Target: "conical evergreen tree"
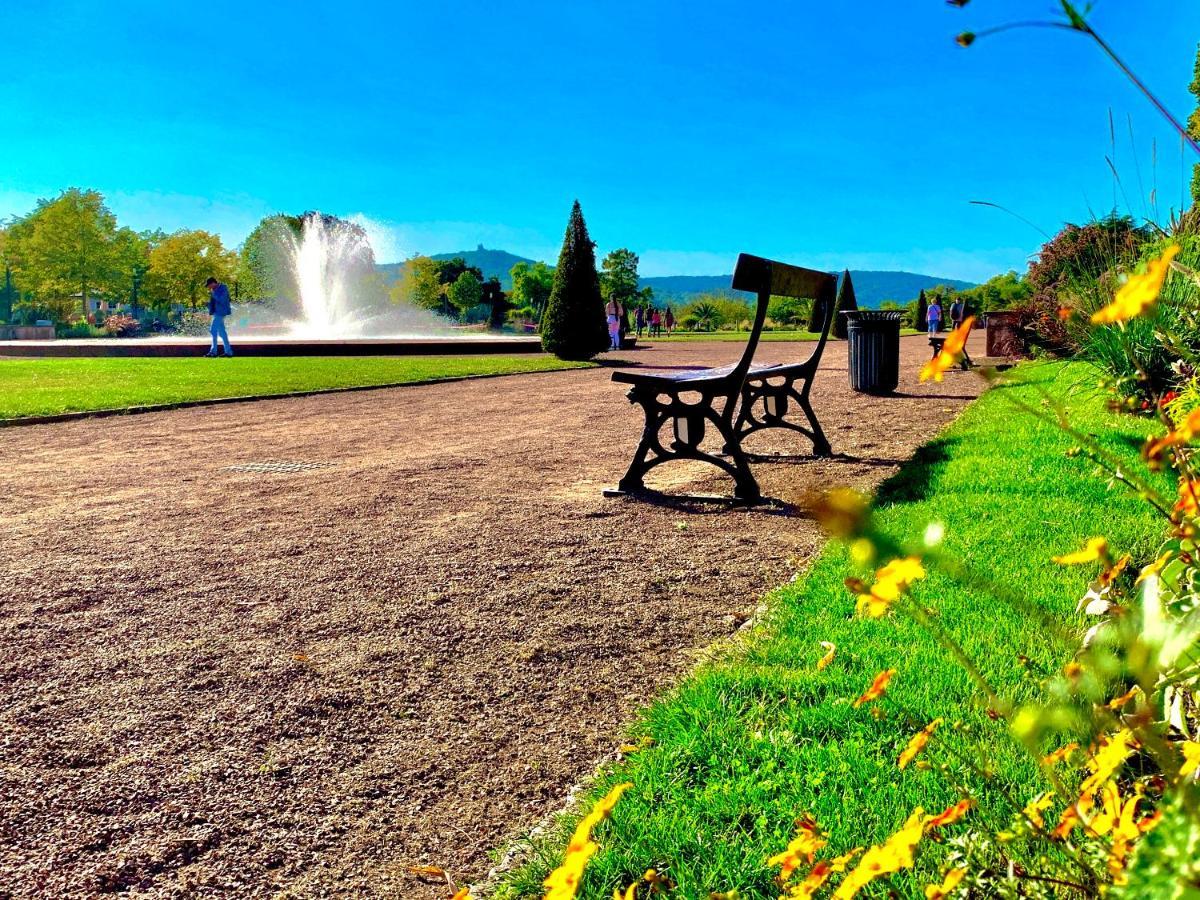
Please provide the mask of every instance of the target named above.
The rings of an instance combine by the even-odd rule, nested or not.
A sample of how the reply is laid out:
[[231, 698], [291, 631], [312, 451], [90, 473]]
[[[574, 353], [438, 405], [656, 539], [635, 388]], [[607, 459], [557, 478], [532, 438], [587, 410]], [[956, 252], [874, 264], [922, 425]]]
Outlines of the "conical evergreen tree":
[[858, 310], [854, 288], [849, 270], [844, 270], [841, 282], [838, 289], [832, 331], [835, 338], [842, 339], [847, 339], [847, 317], [841, 314], [845, 312]]
[[921, 289], [917, 302], [914, 320], [911, 327], [922, 331], [926, 329], [926, 319], [928, 308], [928, 303], [925, 292]]
[[590, 239], [579, 202], [575, 200], [555, 272], [552, 289], [542, 320], [542, 343], [545, 350], [564, 360], [587, 360], [609, 347], [609, 339], [595, 260], [594, 244]]
[[[1189, 86], [1189, 90], [1197, 99], [1197, 107], [1190, 115], [1187, 124], [1187, 130], [1190, 137], [1194, 140], [1200, 141], [1200, 47], [1198, 47], [1197, 55], [1194, 67], [1194, 77]], [[1191, 194], [1195, 205], [1200, 206], [1200, 162], [1193, 167], [1193, 176], [1191, 184]]]

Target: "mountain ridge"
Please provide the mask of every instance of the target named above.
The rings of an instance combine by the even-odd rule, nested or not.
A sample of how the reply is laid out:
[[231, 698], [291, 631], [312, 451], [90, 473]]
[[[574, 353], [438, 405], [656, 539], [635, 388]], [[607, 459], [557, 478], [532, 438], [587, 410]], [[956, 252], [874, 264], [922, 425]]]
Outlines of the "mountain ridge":
[[[960, 290], [976, 286], [974, 282], [896, 270], [850, 270], [859, 306], [877, 308], [882, 302], [890, 300], [905, 303], [916, 298], [920, 290], [945, 285]], [[722, 275], [678, 275], [641, 277], [638, 284], [654, 289], [656, 301], [682, 305], [698, 294], [715, 293], [744, 298], [750, 295], [730, 289], [732, 274]], [[511, 289], [510, 269], [519, 262], [534, 264], [535, 260], [502, 250], [486, 248], [480, 243], [475, 250], [431, 254], [431, 258], [441, 261], [461, 257], [471, 266], [479, 266], [485, 278], [498, 277], [505, 291]], [[403, 263], [376, 264], [377, 271], [391, 282], [398, 278]]]

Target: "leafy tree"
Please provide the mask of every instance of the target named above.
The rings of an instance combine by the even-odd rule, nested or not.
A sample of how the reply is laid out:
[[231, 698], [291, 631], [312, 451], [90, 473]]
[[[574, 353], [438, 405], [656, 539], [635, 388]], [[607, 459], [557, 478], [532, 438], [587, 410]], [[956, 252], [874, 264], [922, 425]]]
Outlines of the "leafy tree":
[[23, 291], [33, 294], [39, 304], [61, 319], [68, 318], [74, 302], [71, 296], [78, 292], [80, 312], [86, 317], [89, 295], [107, 293], [112, 285], [114, 262], [114, 242], [117, 230], [116, 218], [106, 206], [102, 195], [98, 191], [70, 188], [52, 200], [39, 200], [35, 209], [9, 227], [8, 250], [16, 278]]
[[806, 299], [781, 296], [772, 296], [769, 302], [767, 315], [775, 325], [791, 328], [798, 327], [806, 327], [811, 314], [813, 301]]
[[834, 312], [834, 319], [832, 325], [832, 332], [835, 338], [846, 339], [848, 335], [848, 327], [847, 317], [841, 313], [858, 310], [858, 306], [850, 272], [847, 268], [844, 272], [838, 289]]
[[611, 251], [602, 261], [601, 288], [602, 296], [605, 300], [616, 299], [623, 307], [627, 307], [636, 299], [638, 292], [638, 273], [639, 257], [630, 250], [622, 248]]
[[114, 291], [119, 299], [127, 299], [135, 315], [141, 298], [144, 279], [149, 270], [150, 253], [166, 236], [160, 231], [135, 232], [124, 226], [117, 231], [113, 244], [113, 271]]
[[439, 310], [444, 309], [443, 287], [439, 278], [438, 263], [430, 257], [417, 255], [405, 261], [401, 269], [399, 278], [392, 288], [390, 295], [394, 303], [408, 303], [429, 310]]
[[303, 217], [276, 214], [263, 218], [247, 237], [240, 248], [239, 263], [236, 275], [240, 298], [251, 301], [266, 301], [291, 297], [295, 290], [288, 245], [289, 240], [298, 240], [302, 232]]
[[207, 299], [206, 280], [211, 276], [222, 282], [231, 280], [237, 269], [237, 254], [226, 250], [218, 236], [207, 231], [182, 229], [164, 238], [149, 254], [149, 269], [146, 280], [147, 294], [156, 305], [164, 306], [178, 304], [197, 308]]
[[446, 293], [448, 301], [458, 313], [460, 318], [465, 318], [467, 312], [480, 304], [483, 299], [483, 282], [476, 276], [474, 272], [468, 269], [460, 274], [449, 286]]
[[516, 307], [528, 310], [531, 317], [535, 320], [540, 320], [552, 290], [554, 279], [554, 270], [542, 262], [535, 262], [532, 266], [522, 261], [512, 267], [510, 274], [512, 280], [511, 301]]
[[551, 294], [548, 300], [542, 323], [542, 341], [544, 349], [564, 360], [587, 360], [610, 346], [594, 253], [594, 245], [589, 236], [580, 205], [577, 199], [573, 206], [556, 269]]
[[680, 311], [680, 323], [685, 327], [695, 331], [715, 331], [722, 323], [721, 311], [715, 302], [708, 300], [697, 300], [690, 303]]

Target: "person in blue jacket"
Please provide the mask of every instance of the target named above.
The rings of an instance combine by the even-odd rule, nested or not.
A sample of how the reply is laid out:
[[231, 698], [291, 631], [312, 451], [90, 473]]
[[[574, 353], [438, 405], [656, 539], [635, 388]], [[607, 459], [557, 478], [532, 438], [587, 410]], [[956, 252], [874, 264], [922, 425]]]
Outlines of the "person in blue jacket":
[[231, 301], [227, 286], [210, 276], [206, 281], [206, 285], [210, 292], [208, 311], [212, 319], [210, 330], [212, 341], [211, 349], [205, 356], [212, 357], [218, 357], [218, 337], [222, 341], [225, 358], [233, 355], [225, 325], [225, 318], [231, 314]]

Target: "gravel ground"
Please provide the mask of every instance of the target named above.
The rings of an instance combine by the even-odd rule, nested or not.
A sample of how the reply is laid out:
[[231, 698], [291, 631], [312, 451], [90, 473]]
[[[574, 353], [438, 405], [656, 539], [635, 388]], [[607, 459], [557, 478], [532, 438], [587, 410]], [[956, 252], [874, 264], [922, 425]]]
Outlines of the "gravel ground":
[[[8, 429], [0, 437], [0, 685], [0, 898], [104, 895], [446, 898], [450, 890], [414, 876], [408, 866], [437, 864], [464, 882], [486, 873], [489, 849], [559, 806], [568, 788], [620, 741], [622, 722], [691, 665], [698, 650], [741, 625], [763, 593], [809, 559], [822, 540], [812, 522], [782, 506], [744, 510], [602, 499], [600, 489], [619, 480], [636, 442], [640, 417], [602, 368]], [[943, 385], [919, 387], [914, 373], [929, 351], [922, 338], [903, 339], [902, 395], [884, 399], [854, 395], [847, 386], [844, 344], [831, 344], [813, 396], [838, 458], [780, 460], [755, 466], [765, 494], [789, 502], [832, 482], [873, 486], [958, 413], [979, 390], [979, 379], [954, 371]], [[669, 367], [729, 362], [736, 344], [657, 345], [619, 355], [623, 363]], [[699, 464], [679, 463], [656, 470], [677, 491], [728, 492], [729, 482]], [[806, 451], [789, 432], [768, 432], [754, 437], [755, 450]], [[809, 345], [763, 345], [759, 359], [795, 360]], [[322, 465], [283, 472], [228, 469], [269, 460]]]

